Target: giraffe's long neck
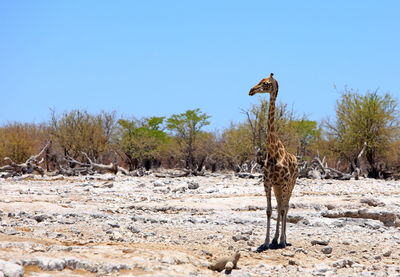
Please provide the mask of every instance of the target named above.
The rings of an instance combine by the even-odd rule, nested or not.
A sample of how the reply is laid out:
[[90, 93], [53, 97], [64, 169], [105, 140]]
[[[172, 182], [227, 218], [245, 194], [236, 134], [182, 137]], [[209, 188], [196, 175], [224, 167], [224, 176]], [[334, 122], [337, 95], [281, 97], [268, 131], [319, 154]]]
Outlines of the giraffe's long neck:
[[270, 94], [270, 98], [268, 116], [268, 122], [267, 126], [268, 130], [267, 138], [268, 144], [268, 151], [270, 155], [270, 156], [275, 157], [277, 153], [276, 154], [276, 150], [277, 148], [275, 146], [277, 142], [278, 138], [278, 136], [275, 127], [275, 103], [277, 96], [277, 91], [275, 92], [271, 92]]

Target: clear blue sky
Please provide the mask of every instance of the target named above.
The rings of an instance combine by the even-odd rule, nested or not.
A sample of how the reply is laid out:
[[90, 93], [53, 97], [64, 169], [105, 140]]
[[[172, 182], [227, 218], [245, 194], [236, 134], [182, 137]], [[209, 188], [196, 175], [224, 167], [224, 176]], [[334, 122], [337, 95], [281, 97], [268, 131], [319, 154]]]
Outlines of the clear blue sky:
[[210, 128], [222, 129], [232, 123], [246, 120], [240, 111], [257, 102], [257, 98], [248, 96], [248, 90], [272, 71], [280, 85], [279, 99], [293, 108], [299, 115], [308, 114], [311, 119], [319, 120], [333, 115], [337, 94], [334, 84], [340, 89], [347, 85], [362, 92], [378, 88], [382, 93], [389, 92], [396, 97], [400, 97], [400, 1], [266, 1], [62, 1], [0, 1], [0, 124], [14, 121], [39, 123], [50, 119], [50, 107], [60, 113], [74, 109], [85, 109], [92, 113], [114, 110], [125, 117], [162, 116], [198, 108], [212, 116]]

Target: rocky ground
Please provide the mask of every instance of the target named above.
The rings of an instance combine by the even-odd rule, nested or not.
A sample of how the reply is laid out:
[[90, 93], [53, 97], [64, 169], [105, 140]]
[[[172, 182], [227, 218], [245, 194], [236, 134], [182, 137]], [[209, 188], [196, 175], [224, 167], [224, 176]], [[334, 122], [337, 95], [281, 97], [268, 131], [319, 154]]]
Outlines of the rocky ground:
[[265, 198], [261, 179], [243, 179], [227, 173], [198, 177], [170, 178], [158, 178], [154, 176], [130, 177], [103, 175], [76, 177], [40, 177], [31, 175], [0, 180], [0, 276], [137, 276], [217, 276], [225, 274], [208, 270], [208, 265], [217, 258], [240, 251], [239, 269], [232, 270], [232, 276], [400, 276], [400, 182], [365, 179], [357, 181], [312, 180], [300, 179], [293, 192], [287, 234], [291, 247], [259, 253], [253, 252], [264, 240], [266, 227]]

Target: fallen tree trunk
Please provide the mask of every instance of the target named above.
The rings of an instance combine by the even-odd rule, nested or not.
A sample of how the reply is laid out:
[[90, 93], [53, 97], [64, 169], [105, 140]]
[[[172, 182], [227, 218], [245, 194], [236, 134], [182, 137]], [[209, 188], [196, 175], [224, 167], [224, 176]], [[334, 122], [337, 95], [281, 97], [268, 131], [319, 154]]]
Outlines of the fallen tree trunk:
[[344, 173], [336, 169], [330, 168], [323, 164], [319, 157], [316, 157], [311, 160], [309, 164], [306, 162], [301, 163], [301, 167], [299, 167], [299, 177], [301, 178], [320, 179], [330, 179], [345, 180], [349, 180], [352, 176], [352, 175]]
[[199, 171], [182, 168], [178, 168], [180, 169], [175, 169], [171, 171], [163, 173], [155, 173], [155, 176], [161, 178], [168, 178], [166, 177], [175, 178], [181, 177], [196, 176], [204, 176], [205, 174], [205, 172], [203, 171]]
[[261, 173], [256, 173], [252, 174], [254, 173], [242, 172], [237, 172], [239, 173], [235, 173], [235, 176], [240, 178], [251, 179], [262, 178], [263, 174]]
[[118, 171], [125, 175], [131, 175], [129, 171], [119, 166], [118, 165], [117, 157], [114, 162], [107, 165], [96, 163], [91, 160], [85, 152], [82, 152], [86, 159], [87, 159], [88, 163], [83, 163], [76, 160], [69, 156], [64, 159], [68, 164], [73, 165], [78, 167], [71, 167], [70, 165], [68, 169], [64, 168], [59, 164], [59, 169], [61, 174], [70, 175], [85, 174], [89, 174], [93, 172], [104, 173], [111, 173], [116, 174]]
[[34, 155], [27, 159], [25, 163], [17, 164], [11, 159], [7, 157], [3, 159], [9, 163], [9, 164], [2, 167], [0, 167], [0, 173], [3, 172], [0, 176], [5, 178], [10, 177], [33, 173], [33, 172], [37, 172], [43, 176], [44, 175], [44, 171], [42, 167], [40, 165], [44, 162], [44, 158], [42, 156], [42, 160], [37, 160], [44, 154], [47, 149], [51, 147], [52, 142], [50, 140], [37, 155]]

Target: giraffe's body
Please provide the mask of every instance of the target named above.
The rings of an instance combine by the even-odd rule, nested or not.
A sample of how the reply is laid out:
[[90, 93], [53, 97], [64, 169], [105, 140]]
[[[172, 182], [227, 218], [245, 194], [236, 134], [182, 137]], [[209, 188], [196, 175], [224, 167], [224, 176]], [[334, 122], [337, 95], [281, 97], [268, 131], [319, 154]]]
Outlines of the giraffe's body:
[[[249, 95], [253, 95], [257, 93], [270, 93], [270, 99], [268, 117], [268, 129], [267, 140], [268, 150], [264, 168], [264, 184], [267, 200], [267, 231], [265, 241], [258, 249], [259, 253], [269, 248], [285, 247], [288, 243], [286, 241], [286, 220], [289, 207], [289, 202], [298, 174], [297, 160], [295, 156], [287, 151], [279, 138], [274, 126], [275, 112], [275, 103], [278, 92], [278, 83], [273, 77], [272, 72], [270, 77], [264, 79], [258, 84], [250, 90]], [[272, 188], [274, 189], [274, 193], [277, 203], [277, 212], [278, 210], [276, 230], [272, 244], [269, 244], [270, 240], [270, 224], [272, 212], [271, 195]], [[278, 245], [278, 240], [280, 232], [279, 229], [281, 220], [281, 229], [280, 241]]]

